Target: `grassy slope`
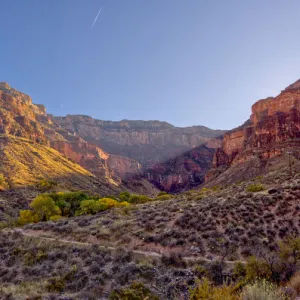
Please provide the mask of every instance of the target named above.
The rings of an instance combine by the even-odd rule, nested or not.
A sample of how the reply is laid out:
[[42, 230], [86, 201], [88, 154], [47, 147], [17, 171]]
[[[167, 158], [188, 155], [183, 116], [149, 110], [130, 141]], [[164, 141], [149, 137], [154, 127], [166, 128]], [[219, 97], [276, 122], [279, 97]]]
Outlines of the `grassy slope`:
[[77, 164], [69, 160], [53, 149], [44, 145], [38, 144], [22, 138], [18, 138], [11, 136], [0, 136], [0, 154], [1, 160], [0, 169], [0, 173], [4, 175], [6, 181], [10, 187], [15, 188], [25, 187], [34, 185], [41, 179], [47, 179], [56, 181], [63, 186], [82, 189], [91, 189], [95, 191], [101, 182], [103, 185], [103, 190], [109, 190], [108, 188], [109, 184], [103, 179], [102, 181], [98, 180], [89, 172]]

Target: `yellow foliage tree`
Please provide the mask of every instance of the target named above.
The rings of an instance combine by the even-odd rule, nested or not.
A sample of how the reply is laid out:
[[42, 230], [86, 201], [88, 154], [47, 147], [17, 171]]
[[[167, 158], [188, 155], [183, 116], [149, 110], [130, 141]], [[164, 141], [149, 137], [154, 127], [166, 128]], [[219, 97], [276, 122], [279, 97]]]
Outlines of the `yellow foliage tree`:
[[18, 219], [18, 224], [23, 225], [30, 223], [37, 223], [39, 220], [38, 215], [34, 212], [30, 210], [21, 210], [20, 213], [20, 215]]
[[39, 220], [43, 221], [47, 221], [53, 216], [57, 215], [61, 215], [61, 212], [58, 206], [56, 206], [54, 200], [50, 197], [46, 195], [38, 195], [30, 204], [30, 206], [38, 216]]

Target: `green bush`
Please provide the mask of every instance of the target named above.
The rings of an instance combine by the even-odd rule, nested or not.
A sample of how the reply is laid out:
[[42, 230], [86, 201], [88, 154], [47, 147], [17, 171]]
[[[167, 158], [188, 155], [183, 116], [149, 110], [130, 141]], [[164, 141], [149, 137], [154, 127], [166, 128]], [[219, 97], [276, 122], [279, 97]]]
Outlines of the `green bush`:
[[46, 286], [47, 291], [50, 292], [62, 292], [65, 288], [65, 282], [64, 278], [57, 277], [55, 278], [50, 278], [47, 283]]
[[239, 299], [238, 295], [235, 294], [233, 287], [229, 286], [223, 286], [217, 287], [210, 283], [208, 279], [205, 278], [201, 281], [197, 281], [196, 287], [190, 291], [189, 299], [192, 300], [226, 300], [237, 300]]
[[157, 196], [160, 197], [158, 196], [168, 195], [168, 193], [164, 191], [160, 191], [162, 192], [159, 192]]
[[3, 174], [0, 174], [0, 186], [4, 184], [5, 182], [5, 178]]
[[82, 192], [70, 192], [66, 193], [60, 192], [58, 193], [49, 193], [41, 194], [32, 201], [29, 206], [33, 209], [31, 210], [24, 210], [20, 211], [20, 215], [18, 221], [20, 225], [42, 221], [57, 221], [63, 217], [71, 217], [78, 215], [95, 214], [102, 211], [116, 207], [125, 207], [129, 206], [129, 203], [125, 201], [121, 202], [108, 197], [95, 199], [95, 196], [89, 198], [89, 196]]
[[43, 179], [41, 180], [37, 183], [37, 188], [41, 191], [48, 191], [53, 187], [57, 185], [58, 184], [54, 181]]
[[237, 279], [239, 280], [245, 278], [246, 276], [247, 271], [245, 265], [243, 263], [239, 262], [235, 264], [233, 271], [233, 276]]
[[251, 256], [248, 261], [246, 265], [246, 277], [248, 281], [251, 281], [259, 279], [264, 279], [262, 278], [268, 279], [270, 278], [272, 274], [268, 265], [267, 262], [264, 261], [259, 259], [254, 256]]
[[246, 191], [249, 192], [257, 192], [265, 190], [265, 189], [264, 185], [260, 184], [252, 184], [248, 186], [247, 185]]
[[62, 213], [63, 216], [67, 216], [70, 217], [75, 216], [76, 212], [80, 209], [80, 205], [83, 200], [87, 200], [91, 198], [86, 194], [82, 192], [58, 192], [60, 193], [56, 193], [46, 194], [46, 195], [52, 198], [60, 209]]
[[38, 216], [34, 211], [28, 210], [21, 210], [20, 213], [18, 220], [18, 224], [21, 225], [23, 225], [31, 223], [37, 223], [39, 220]]
[[125, 191], [121, 193], [120, 192], [119, 197], [120, 201], [124, 201], [128, 202], [131, 196], [131, 194], [129, 192]]
[[167, 194], [163, 194], [165, 195], [161, 195], [156, 198], [156, 200], [168, 200], [172, 198], [172, 196]]
[[148, 197], [149, 196], [142, 195], [132, 194], [129, 199], [128, 202], [134, 204], [144, 203], [154, 200]]
[[76, 214], [78, 215], [93, 214], [110, 209], [115, 207], [119, 207], [128, 206], [128, 202], [119, 202], [113, 199], [109, 198], [101, 198], [103, 199], [95, 200], [83, 200], [80, 205], [80, 209], [78, 210]]
[[58, 215], [53, 215], [55, 216], [51, 216], [49, 220], [55, 222], [56, 222], [63, 218], [62, 216]]
[[60, 208], [57, 206], [52, 198], [45, 194], [44, 194], [37, 196], [29, 205], [38, 216], [39, 220], [42, 221], [47, 221], [53, 216], [62, 214], [61, 213]]
[[278, 242], [279, 250], [279, 255], [282, 260], [285, 264], [290, 263], [294, 264], [295, 266], [300, 260], [300, 237], [296, 237], [292, 236], [286, 239], [286, 240]]
[[146, 300], [158, 300], [159, 298], [152, 292], [148, 288], [143, 285], [145, 284], [138, 282], [134, 282], [136, 283], [132, 283], [130, 287], [119, 290], [116, 290], [111, 293], [109, 297], [109, 300]]

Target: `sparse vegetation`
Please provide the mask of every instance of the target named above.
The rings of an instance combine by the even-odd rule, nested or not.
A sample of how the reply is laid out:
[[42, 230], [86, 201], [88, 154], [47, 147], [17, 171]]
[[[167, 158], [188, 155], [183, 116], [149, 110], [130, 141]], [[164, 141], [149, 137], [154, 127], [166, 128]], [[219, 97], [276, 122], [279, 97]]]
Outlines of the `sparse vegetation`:
[[252, 184], [248, 186], [247, 185], [246, 191], [249, 192], [254, 192], [252, 193], [259, 192], [265, 190], [265, 188], [263, 184], [258, 183], [256, 184]]
[[[43, 214], [44, 222], [36, 223], [37, 212], [32, 209], [20, 213], [19, 224], [25, 224], [23, 230], [40, 236], [83, 243], [87, 245], [98, 244], [115, 250], [110, 253], [111, 273], [96, 280], [96, 275], [105, 271], [109, 262], [100, 263], [84, 255], [68, 257], [68, 268], [61, 269], [61, 260], [66, 261], [65, 255], [54, 258], [55, 265], [47, 277], [40, 276], [36, 279], [45, 278], [42, 293], [76, 295], [76, 297], [100, 297], [109, 282], [111, 297], [123, 297], [127, 294], [137, 296], [131, 285], [138, 280], [151, 294], [159, 299], [176, 299], [183, 297], [194, 299], [204, 299], [207, 290], [212, 299], [256, 299], [256, 295], [266, 297], [267, 293], [286, 299], [295, 299], [295, 295], [299, 294], [299, 275], [300, 268], [299, 215], [300, 211], [297, 200], [300, 192], [300, 180], [290, 181], [282, 187], [263, 184], [265, 193], [247, 192], [247, 187], [261, 183], [256, 181], [244, 182], [224, 188], [208, 188], [190, 191], [181, 195], [171, 196], [164, 192], [154, 198], [125, 192], [115, 196], [104, 197], [80, 192], [47, 193], [37, 196], [52, 200], [61, 213], [57, 214]], [[34, 250], [21, 253], [24, 268], [34, 269], [52, 257], [48, 250], [39, 253]], [[143, 252], [156, 254], [145, 258], [151, 262], [139, 262]], [[25, 282], [30, 282], [35, 277], [27, 276]], [[74, 265], [78, 266], [76, 272], [71, 273]], [[88, 281], [85, 276], [92, 276]], [[0, 282], [2, 277], [0, 265]], [[9, 281], [12, 290], [13, 282]]]
[[135, 282], [130, 285], [130, 287], [118, 290], [113, 291], [109, 297], [109, 300], [126, 300], [133, 299], [131, 300], [137, 299], [158, 300], [159, 298], [152, 292], [141, 283], [139, 282]]
[[270, 283], [265, 280], [260, 280], [262, 281], [256, 281], [255, 283], [247, 285], [244, 289], [243, 294], [242, 292], [241, 298], [244, 300], [285, 300], [284, 294], [281, 292], [279, 288]]
[[5, 179], [4, 175], [0, 173], [0, 186], [4, 184], [5, 183]]
[[41, 180], [37, 183], [37, 188], [41, 191], [45, 192], [51, 190], [51, 188], [52, 188], [57, 185], [57, 182], [50, 180], [43, 179]]
[[219, 287], [212, 284], [205, 277], [202, 281], [198, 281], [196, 286], [195, 288], [191, 290], [189, 298], [191, 300], [223, 300], [238, 300], [240, 299], [233, 289], [233, 287], [224, 285]]

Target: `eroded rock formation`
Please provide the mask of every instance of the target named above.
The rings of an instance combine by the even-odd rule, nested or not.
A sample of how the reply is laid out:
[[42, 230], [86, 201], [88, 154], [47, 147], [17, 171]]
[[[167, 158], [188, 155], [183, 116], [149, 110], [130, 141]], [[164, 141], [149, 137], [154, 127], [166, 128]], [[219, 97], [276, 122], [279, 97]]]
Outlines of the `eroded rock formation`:
[[131, 121], [125, 120], [118, 122], [97, 120], [87, 116], [75, 116], [57, 117], [47, 114], [44, 106], [33, 104], [30, 97], [12, 88], [6, 83], [0, 83], [0, 134], [17, 136], [50, 146], [86, 169], [99, 178], [103, 178], [111, 184], [120, 185], [125, 181], [130, 185], [131, 181], [137, 186], [139, 181], [146, 179], [161, 189], [174, 192], [195, 186], [203, 182], [204, 176], [209, 169], [211, 165], [215, 148], [219, 147], [221, 141], [220, 137], [225, 131], [213, 130], [203, 126], [196, 126], [184, 128], [177, 128], [165, 122], [155, 121]]
[[[53, 117], [53, 121], [62, 127], [89, 142], [100, 147], [110, 154], [111, 160], [115, 160], [114, 155], [130, 158], [129, 163], [120, 159], [118, 163], [109, 162], [109, 166], [119, 175], [126, 174], [126, 178], [129, 178], [130, 172], [134, 171], [132, 175], [137, 171], [158, 187], [163, 190], [175, 192], [198, 185], [204, 181], [204, 176], [210, 167], [213, 157], [214, 149], [220, 146], [221, 142], [220, 138], [224, 132], [220, 130], [212, 130], [203, 126], [198, 126], [183, 128], [175, 127], [165, 122], [153, 121], [131, 121], [125, 120], [118, 122], [96, 120], [87, 116], [73, 116], [69, 115], [65, 117]], [[122, 172], [117, 171], [121, 166], [125, 168]], [[133, 164], [134, 161], [139, 163], [139, 167]]]
[[[266, 159], [285, 154], [288, 150], [292, 153], [294, 147], [299, 147], [300, 133], [300, 80], [283, 90], [276, 98], [271, 97], [257, 101], [252, 107], [252, 113], [249, 121], [240, 127], [225, 134], [223, 140], [222, 147], [217, 150], [214, 156], [213, 165], [215, 169], [222, 167], [228, 167], [246, 162], [253, 159], [260, 160], [262, 168]], [[207, 176], [208, 180], [216, 170], [212, 170]], [[236, 177], [239, 176], [237, 172]]]
[[1, 82], [0, 85], [0, 134], [9, 134], [21, 137], [28, 138], [41, 142], [45, 142], [44, 135], [43, 127], [37, 122], [36, 117], [37, 114], [44, 115], [45, 111], [43, 110], [42, 106], [33, 104], [31, 98], [27, 95], [16, 90], [12, 88], [7, 83]]

